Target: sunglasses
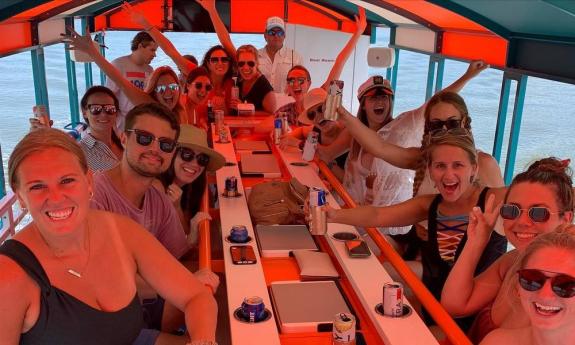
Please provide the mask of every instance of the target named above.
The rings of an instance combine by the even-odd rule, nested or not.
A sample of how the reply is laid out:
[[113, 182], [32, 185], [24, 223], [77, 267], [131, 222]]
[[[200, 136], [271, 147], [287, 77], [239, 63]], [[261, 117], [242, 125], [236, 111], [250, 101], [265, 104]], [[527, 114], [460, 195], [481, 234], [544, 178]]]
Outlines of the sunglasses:
[[302, 85], [309, 79], [302, 77], [295, 78], [291, 77], [293, 78], [287, 78], [287, 82], [290, 86], [294, 86], [296, 82], [296, 80], [300, 87]]
[[500, 209], [500, 214], [503, 219], [512, 220], [519, 218], [523, 211], [527, 210], [529, 218], [534, 222], [539, 223], [545, 222], [549, 219], [551, 214], [556, 214], [560, 212], [552, 212], [546, 207], [532, 207], [528, 209], [520, 209], [517, 205], [511, 204], [503, 204]]
[[460, 119], [449, 119], [444, 121], [442, 120], [434, 120], [430, 122], [429, 123], [428, 127], [430, 132], [439, 131], [437, 130], [445, 129], [449, 130], [450, 129], [460, 128], [461, 126], [462, 120]]
[[126, 132], [132, 132], [136, 134], [136, 141], [139, 145], [144, 146], [149, 146], [153, 141], [158, 141], [160, 150], [166, 153], [170, 153], [173, 152], [176, 146], [176, 141], [172, 139], [166, 138], [165, 137], [157, 138], [152, 134], [146, 131], [141, 130], [137, 129], [127, 129]]
[[92, 115], [99, 115], [103, 112], [104, 112], [109, 115], [114, 115], [118, 112], [115, 105], [107, 104], [89, 104], [87, 105], [88, 109]]
[[317, 117], [315, 116], [322, 116], [323, 112], [323, 111], [322, 107], [319, 107], [314, 110], [309, 110], [307, 113], [307, 118], [311, 121], [315, 121], [313, 120]]
[[544, 286], [546, 281], [550, 279], [552, 291], [559, 297], [564, 298], [570, 298], [575, 296], [575, 278], [565, 274], [559, 274], [553, 277], [547, 277], [544, 273], [558, 274], [556, 272], [552, 272], [533, 269], [522, 269], [517, 271], [520, 286], [525, 290], [531, 292], [540, 290]]
[[242, 67], [246, 64], [250, 67], [252, 68], [255, 67], [255, 61], [238, 61], [237, 65], [241, 68]]
[[210, 159], [209, 155], [208, 155], [204, 153], [196, 153], [192, 150], [187, 148], [180, 148], [180, 157], [183, 161], [187, 162], [191, 162], [195, 158], [199, 166], [206, 167], [209, 163]]
[[230, 58], [228, 57], [210, 57], [209, 60], [212, 64], [215, 64], [219, 62], [223, 64], [226, 64], [230, 62]]
[[155, 91], [157, 93], [161, 94], [165, 93], [167, 89], [171, 89], [169, 90], [174, 91], [179, 90], [179, 85], [176, 83], [170, 83], [172, 84], [164, 85], [160, 85], [156, 86]]
[[393, 95], [393, 93], [391, 93], [385, 89], [383, 88], [376, 88], [366, 92], [362, 97], [362, 98], [375, 97], [392, 97]]
[[197, 83], [193, 83], [194, 87], [198, 90], [201, 90], [204, 86], [205, 84], [205, 90], [209, 92], [210, 91], [214, 88], [213, 87], [211, 84], [207, 84], [209, 83], [204, 84], [201, 82], [195, 82]]
[[285, 36], [285, 32], [281, 30], [273, 31], [275, 30], [268, 30], [267, 33], [267, 35], [272, 36], [284, 37]]

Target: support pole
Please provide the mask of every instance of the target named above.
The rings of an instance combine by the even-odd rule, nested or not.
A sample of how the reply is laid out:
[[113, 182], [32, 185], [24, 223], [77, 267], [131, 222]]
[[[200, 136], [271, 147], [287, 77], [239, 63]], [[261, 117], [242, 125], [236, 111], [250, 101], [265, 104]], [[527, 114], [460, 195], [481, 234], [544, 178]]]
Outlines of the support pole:
[[527, 81], [527, 76], [523, 75], [517, 76], [517, 84], [514, 108], [509, 141], [507, 152], [506, 163], [504, 175], [504, 180], [507, 186], [512, 182], [515, 164], [521, 124]]
[[[86, 89], [90, 88], [93, 84], [92, 71], [92, 64], [89, 62], [85, 63], [84, 62], [85, 77], [85, 81]], [[82, 17], [81, 20], [81, 24], [82, 26], [81, 31], [82, 35], [85, 35], [88, 24], [88, 21], [87, 17]]]

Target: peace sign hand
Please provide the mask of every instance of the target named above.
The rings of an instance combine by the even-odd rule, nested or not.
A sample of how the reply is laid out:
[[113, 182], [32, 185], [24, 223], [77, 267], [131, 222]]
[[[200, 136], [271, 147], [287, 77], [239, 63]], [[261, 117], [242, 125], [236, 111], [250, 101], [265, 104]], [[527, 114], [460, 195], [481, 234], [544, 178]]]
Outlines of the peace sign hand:
[[495, 195], [491, 194], [488, 199], [485, 206], [485, 212], [482, 212], [480, 208], [476, 206], [472, 210], [469, 215], [469, 223], [467, 230], [468, 242], [482, 247], [487, 245], [495, 224], [499, 215], [499, 210], [503, 202], [500, 202], [495, 206]]

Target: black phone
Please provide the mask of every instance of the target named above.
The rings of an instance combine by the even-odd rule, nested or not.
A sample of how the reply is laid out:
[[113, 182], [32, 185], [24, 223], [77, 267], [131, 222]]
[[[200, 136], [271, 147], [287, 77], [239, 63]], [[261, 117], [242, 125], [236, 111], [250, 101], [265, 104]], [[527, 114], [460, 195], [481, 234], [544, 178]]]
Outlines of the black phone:
[[252, 245], [243, 245], [241, 246], [230, 246], [230, 251], [233, 263], [237, 265], [255, 264], [257, 261]]
[[346, 240], [345, 243], [348, 254], [350, 257], [355, 258], [370, 257], [371, 253], [368, 246], [366, 242], [362, 240]]

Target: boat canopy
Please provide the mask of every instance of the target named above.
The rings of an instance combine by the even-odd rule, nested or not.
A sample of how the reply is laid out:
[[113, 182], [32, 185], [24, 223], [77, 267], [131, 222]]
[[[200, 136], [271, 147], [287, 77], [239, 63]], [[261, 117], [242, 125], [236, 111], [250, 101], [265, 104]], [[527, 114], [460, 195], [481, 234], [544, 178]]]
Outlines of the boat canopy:
[[[391, 46], [446, 58], [462, 60], [482, 59], [495, 67], [528, 75], [575, 84], [575, 1], [554, 0], [506, 1], [448, 0], [223, 0], [217, 2], [217, 8], [228, 29], [235, 33], [262, 33], [266, 17], [277, 16], [284, 18], [286, 22], [349, 32], [354, 30], [353, 16], [357, 11], [356, 4], [368, 9], [368, 33], [375, 35], [375, 27], [382, 26], [391, 28]], [[5, 0], [0, 3], [0, 56], [59, 42], [60, 35], [74, 18], [84, 18], [91, 31], [110, 30], [136, 30], [140, 29], [121, 8], [122, 0]], [[213, 32], [213, 28], [206, 12], [192, 0], [135, 0], [130, 3], [145, 12], [148, 19], [162, 30], [188, 32]]]

